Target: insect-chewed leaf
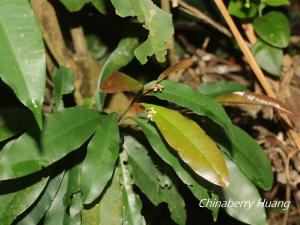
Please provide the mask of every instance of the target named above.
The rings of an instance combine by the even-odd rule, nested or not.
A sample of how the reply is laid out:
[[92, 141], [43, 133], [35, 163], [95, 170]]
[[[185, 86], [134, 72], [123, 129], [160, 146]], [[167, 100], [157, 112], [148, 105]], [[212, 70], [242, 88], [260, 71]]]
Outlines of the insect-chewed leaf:
[[170, 67], [163, 71], [159, 76], [157, 80], [157, 83], [161, 82], [164, 79], [169, 75], [174, 72], [176, 72], [180, 70], [185, 69], [189, 67], [195, 62], [195, 58], [191, 58], [189, 59], [185, 59]]
[[228, 187], [228, 171], [223, 157], [215, 144], [212, 140], [203, 130], [200, 126], [193, 121], [183, 116], [176, 111], [159, 106], [150, 104], [143, 104], [146, 110], [150, 111], [151, 119], [155, 122], [161, 133], [171, 147], [176, 150], [183, 161], [190, 166], [191, 169], [200, 176], [213, 183], [224, 187]]
[[295, 115], [294, 114], [285, 104], [278, 100], [274, 98], [266, 96], [265, 95], [251, 92], [234, 92], [236, 93], [222, 95], [215, 98], [215, 99], [221, 103], [230, 104], [256, 104], [273, 108], [281, 111], [291, 115]]
[[109, 76], [104, 82], [101, 88], [101, 92], [108, 93], [114, 93], [119, 92], [130, 91], [134, 92], [139, 91], [143, 89], [143, 84], [131, 77], [123, 73], [119, 72], [115, 72]]

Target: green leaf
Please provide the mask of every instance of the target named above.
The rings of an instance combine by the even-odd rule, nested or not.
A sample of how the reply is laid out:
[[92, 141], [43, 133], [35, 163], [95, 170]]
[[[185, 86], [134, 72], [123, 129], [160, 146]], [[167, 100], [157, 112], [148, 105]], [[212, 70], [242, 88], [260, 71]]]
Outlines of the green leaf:
[[30, 113], [26, 110], [19, 108], [1, 108], [0, 115], [0, 141], [6, 140], [7, 139], [15, 135], [24, 131], [29, 124], [32, 124], [33, 120]]
[[130, 0], [126, 1], [122, 0], [111, 0], [116, 10], [116, 14], [122, 17], [132, 16], [131, 17], [136, 16], [139, 22], [144, 23], [143, 27], [149, 31], [148, 39], [137, 48], [134, 53], [137, 58], [141, 64], [145, 64], [147, 61], [147, 57], [150, 56], [155, 55], [157, 60], [160, 62], [164, 62], [167, 51], [167, 41], [170, 39], [174, 32], [171, 15], [165, 12], [159, 8], [150, 0]]
[[207, 95], [212, 98], [221, 95], [231, 93], [239, 91], [247, 91], [247, 88], [246, 88], [242, 85], [236, 82], [230, 81], [220, 81], [218, 82], [209, 82], [203, 83], [198, 86], [198, 91], [202, 94]]
[[153, 115], [151, 119], [155, 122], [163, 136], [171, 147], [176, 151], [184, 162], [197, 174], [214, 184], [219, 185], [224, 187], [228, 186], [228, 174], [224, 159], [213, 141], [206, 134], [198, 124], [182, 115], [176, 111], [159, 106], [150, 104], [143, 104], [145, 108], [153, 111]]
[[82, 222], [83, 225], [106, 225], [110, 224], [117, 225], [122, 225], [122, 212], [123, 207], [122, 198], [122, 193], [121, 186], [119, 178], [118, 168], [116, 166], [112, 180], [110, 184], [105, 191], [101, 199], [100, 203], [95, 205], [92, 209], [86, 210], [83, 211], [82, 216], [83, 217]]
[[[186, 85], [173, 81], [165, 80], [160, 83], [163, 87], [163, 91], [151, 92], [146, 95], [158, 97], [157, 98], [168, 101], [189, 109], [199, 115], [207, 116], [208, 117], [218, 124], [225, 130], [229, 138], [232, 135], [230, 131], [232, 123], [226, 113], [222, 106], [213, 99], [205, 95], [200, 94], [199, 92]], [[148, 88], [154, 83], [150, 83], [145, 86]]]
[[44, 95], [46, 71], [45, 52], [42, 37], [34, 15], [29, 3], [27, 0], [2, 0], [0, 6], [0, 53], [0, 76], [5, 83], [11, 87], [20, 101], [32, 111], [40, 128], [42, 127], [42, 114], [41, 109]]
[[167, 203], [171, 214], [171, 218], [178, 224], [186, 225], [186, 217], [185, 204], [183, 199], [178, 191], [176, 187], [172, 182], [170, 177], [166, 174], [162, 173], [157, 167], [152, 160], [148, 155], [147, 150], [138, 142], [132, 137], [126, 135], [124, 142], [124, 148], [128, 156], [128, 161], [129, 165], [132, 169], [132, 173], [133, 179], [135, 183], [145, 195], [149, 198], [152, 203], [156, 206], [163, 202]]
[[282, 48], [286, 48], [289, 44], [290, 37], [291, 33], [289, 22], [287, 18], [284, 14], [280, 12], [272, 11], [263, 16], [254, 20], [254, 26], [255, 30], [261, 39], [271, 45], [275, 47]]
[[117, 47], [110, 55], [103, 66], [100, 74], [97, 86], [95, 97], [96, 104], [98, 109], [102, 110], [104, 103], [106, 94], [102, 93], [99, 92], [100, 86], [101, 88], [103, 82], [108, 76], [114, 72], [118, 71], [121, 68], [126, 65], [133, 59], [134, 55], [134, 51], [138, 45], [138, 39], [134, 38], [125, 38], [120, 41]]
[[117, 118], [117, 114], [113, 114], [109, 116], [102, 116], [100, 124], [97, 129], [95, 134], [89, 144], [87, 148], [87, 154], [82, 166], [81, 179], [81, 188], [84, 198], [84, 203], [88, 204], [94, 201], [102, 192], [104, 188], [113, 175], [113, 170], [115, 166], [118, 157], [119, 149], [119, 131]]
[[289, 5], [289, 0], [261, 0], [262, 3], [266, 5], [273, 6], [280, 6]]
[[230, 184], [228, 188], [223, 190], [224, 200], [228, 202], [230, 201], [235, 202], [239, 202], [248, 201], [253, 204], [252, 207], [227, 207], [226, 212], [231, 216], [242, 222], [249, 224], [262, 225], [267, 225], [266, 215], [264, 207], [256, 205], [260, 202], [260, 196], [258, 191], [254, 185], [248, 180], [238, 168], [235, 164], [226, 157], [225, 156], [227, 166], [229, 171], [230, 178], [229, 180]]
[[73, 72], [70, 69], [62, 67], [58, 69], [55, 69], [52, 76], [52, 78], [54, 83], [54, 87], [53, 100], [55, 110], [61, 109], [63, 108], [63, 104], [61, 99], [64, 94], [68, 94], [72, 92], [74, 88], [74, 76]]
[[43, 190], [47, 183], [47, 179], [42, 179], [42, 180], [36, 183], [21, 190], [14, 192], [0, 195], [0, 224], [7, 225], [11, 224], [17, 217], [19, 215], [32, 205], [39, 196]]
[[38, 224], [39, 222], [48, 210], [50, 207], [53, 201], [62, 182], [62, 180], [64, 176], [64, 172], [63, 172], [50, 180], [45, 190], [35, 206], [34, 207], [24, 218], [17, 223], [17, 225], [27, 225]]
[[106, 9], [105, 0], [60, 0], [65, 6], [69, 11], [74, 12], [81, 10], [85, 4], [87, 4], [91, 2], [99, 11], [100, 12], [104, 14], [106, 13]]
[[[211, 198], [207, 191], [203, 186], [199, 180], [188, 171], [179, 158], [174, 155], [171, 151], [172, 151], [165, 143], [162, 139], [158, 132], [154, 127], [149, 124], [147, 120], [142, 119], [135, 117], [130, 118], [137, 123], [144, 133], [153, 149], [157, 153], [159, 157], [172, 167], [179, 178], [184, 182], [194, 195], [199, 201], [203, 199], [211, 199]], [[218, 208], [209, 206], [208, 208], [213, 211], [214, 217], [216, 218], [218, 212]]]
[[45, 123], [45, 127], [42, 134], [42, 145], [43, 153], [49, 162], [54, 162], [60, 159], [66, 155], [70, 152], [80, 147], [94, 132], [100, 121], [100, 115], [97, 111], [93, 110], [83, 107], [74, 107], [72, 108], [68, 108], [54, 113], [46, 119]]
[[124, 206], [123, 207], [123, 224], [134, 225], [142, 225], [146, 224], [142, 215], [141, 216], [142, 203], [138, 195], [135, 194], [133, 190], [133, 182], [131, 179], [131, 175], [126, 165], [128, 160], [127, 158], [127, 154], [123, 151], [120, 155], [120, 157], [119, 164], [122, 188], [122, 197]]
[[47, 160], [42, 158], [40, 149], [35, 137], [34, 137], [27, 133], [25, 133], [15, 140], [13, 140], [6, 144], [0, 152], [0, 162], [1, 160], [0, 169], [0, 180], [13, 179], [24, 176], [37, 171], [41, 169], [48, 164]]
[[283, 59], [283, 50], [278, 48], [273, 47], [261, 41], [258, 41], [252, 48], [252, 52], [253, 52], [257, 61], [261, 68], [273, 75], [278, 76], [282, 75], [281, 74], [281, 70]]
[[224, 150], [238, 166], [245, 175], [255, 184], [265, 190], [269, 190], [272, 186], [273, 182], [273, 173], [270, 161], [266, 154], [260, 146], [255, 142], [251, 136], [237, 126], [233, 126], [233, 130], [232, 128], [234, 138], [231, 143], [230, 143], [224, 139], [224, 134], [218, 130], [219, 128], [209, 124], [208, 130], [213, 139], [218, 143], [222, 150]]
[[252, 2], [250, 2], [250, 7], [246, 7], [245, 5], [245, 1], [243, 0], [231, 0], [229, 4], [228, 9], [230, 13], [230, 14], [242, 19], [245, 19], [254, 17], [257, 13], [257, 6]]
[[91, 2], [100, 13], [105, 14], [107, 13], [107, 10], [106, 5], [107, 1], [105, 0], [91, 0]]
[[102, 87], [101, 88], [101, 92], [108, 93], [126, 92], [128, 91], [132, 92], [136, 92], [142, 90], [144, 85], [135, 79], [123, 73], [119, 72], [115, 72], [109, 76], [103, 83]]

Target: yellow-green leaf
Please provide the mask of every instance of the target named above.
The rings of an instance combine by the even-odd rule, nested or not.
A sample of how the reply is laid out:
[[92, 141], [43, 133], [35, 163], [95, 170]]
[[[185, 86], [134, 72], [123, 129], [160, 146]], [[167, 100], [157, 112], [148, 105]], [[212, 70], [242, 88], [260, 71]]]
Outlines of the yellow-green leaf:
[[183, 161], [190, 166], [191, 169], [200, 176], [213, 183], [224, 187], [228, 187], [228, 171], [224, 159], [216, 145], [200, 126], [193, 121], [185, 117], [176, 111], [156, 105], [148, 104], [143, 104], [154, 122], [155, 122], [163, 136], [171, 147], [175, 149]]

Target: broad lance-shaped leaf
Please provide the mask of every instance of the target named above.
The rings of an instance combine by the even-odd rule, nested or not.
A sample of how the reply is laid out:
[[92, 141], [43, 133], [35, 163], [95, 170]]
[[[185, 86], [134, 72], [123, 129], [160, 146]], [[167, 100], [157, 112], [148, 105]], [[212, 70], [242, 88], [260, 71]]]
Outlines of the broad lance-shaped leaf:
[[285, 104], [278, 100], [274, 98], [266, 96], [262, 94], [250, 92], [234, 92], [236, 93], [222, 95], [215, 98], [218, 102], [226, 104], [255, 104], [273, 108], [281, 111], [290, 115], [294, 115], [294, 114]]
[[138, 195], [134, 193], [133, 188], [133, 181], [132, 181], [130, 172], [126, 164], [127, 164], [128, 161], [126, 152], [123, 151], [120, 155], [119, 162], [120, 178], [122, 186], [122, 192], [123, 206], [124, 204], [123, 211], [123, 224], [134, 225], [144, 225], [146, 224], [144, 219], [142, 215], [141, 216], [142, 203]]
[[105, 62], [102, 68], [99, 78], [95, 95], [95, 100], [97, 108], [101, 111], [103, 107], [106, 95], [107, 94], [99, 92], [100, 87], [101, 87], [103, 82], [108, 76], [114, 72], [118, 71], [121, 68], [126, 65], [133, 59], [134, 55], [134, 51], [138, 45], [138, 39], [136, 38], [125, 38], [120, 41], [116, 49], [113, 51]]
[[[168, 101], [189, 109], [199, 115], [207, 116], [216, 123], [220, 125], [226, 132], [226, 133], [229, 138], [233, 135], [230, 130], [232, 124], [228, 116], [225, 111], [220, 104], [219, 104], [213, 99], [205, 95], [201, 94], [195, 90], [188, 86], [180, 83], [168, 80], [165, 80], [161, 82], [163, 89], [162, 91], [150, 92], [146, 95], [154, 96], [160, 99]], [[147, 84], [145, 88], [151, 88], [154, 83], [152, 82]]]
[[25, 217], [20, 220], [17, 224], [18, 225], [27, 225], [38, 224], [50, 207], [53, 201], [56, 196], [61, 184], [64, 177], [64, 172], [62, 172], [62, 173], [53, 178], [48, 182], [47, 186], [44, 191], [36, 205], [35, 205], [33, 209], [32, 209], [27, 213]]
[[227, 94], [239, 91], [247, 91], [247, 89], [239, 83], [231, 81], [221, 81], [217, 82], [209, 82], [203, 83], [198, 86], [198, 91], [202, 94], [207, 95], [211, 97], [215, 97], [221, 95]]
[[123, 73], [119, 72], [115, 72], [112, 74], [104, 81], [100, 91], [106, 93], [113, 93], [129, 91], [131, 92], [135, 92], [139, 91], [143, 89], [143, 84], [131, 77]]
[[132, 169], [132, 173], [133, 179], [135, 183], [140, 189], [150, 200], [154, 205], [158, 206], [160, 203], [165, 202], [168, 204], [169, 210], [171, 214], [171, 218], [178, 224], [186, 225], [186, 217], [185, 204], [183, 199], [177, 189], [177, 188], [168, 175], [161, 172], [157, 167], [149, 156], [147, 150], [137, 140], [130, 136], [126, 136], [124, 142], [123, 146], [128, 156], [128, 164]]
[[15, 135], [23, 132], [29, 124], [32, 124], [33, 120], [32, 115], [29, 110], [25, 110], [20, 108], [1, 108], [0, 113], [0, 141], [6, 140], [7, 139]]
[[213, 141], [206, 134], [198, 124], [182, 115], [176, 111], [156, 105], [148, 104], [143, 104], [146, 109], [152, 114], [151, 118], [156, 124], [163, 136], [171, 147], [176, 150], [183, 161], [200, 176], [213, 183], [224, 187], [228, 187], [228, 172], [222, 155]]
[[31, 206], [40, 195], [45, 187], [48, 179], [45, 178], [31, 186], [26, 187], [16, 192], [9, 193], [0, 195], [0, 224], [7, 225], [11, 224], [17, 217], [19, 215], [25, 211], [25, 210]]
[[236, 202], [248, 202], [253, 205], [248, 205], [244, 207], [243, 206], [239, 207], [226, 207], [226, 213], [242, 222], [249, 224], [258, 225], [267, 225], [265, 209], [259, 202], [261, 201], [259, 193], [255, 186], [247, 179], [234, 163], [225, 156], [226, 163], [228, 168], [229, 172], [230, 179], [229, 180], [230, 184], [228, 188], [222, 190], [225, 202], [229, 203], [229, 201]]
[[106, 188], [104, 193], [98, 205], [96, 203], [94, 207], [88, 210], [84, 210], [82, 213], [82, 225], [106, 225], [110, 224], [117, 225], [122, 225], [122, 214], [123, 210], [122, 193], [118, 168], [116, 166], [112, 180], [108, 187]]
[[27, 0], [2, 0], [0, 6], [0, 62], [0, 76], [4, 82], [12, 88], [19, 100], [33, 112], [39, 127], [42, 127], [42, 116], [41, 109], [44, 95], [46, 71], [45, 52], [42, 37], [34, 15], [29, 3]]
[[132, 16], [131, 17], [136, 16], [139, 22], [144, 23], [143, 27], [149, 31], [148, 39], [144, 42], [133, 52], [142, 65], [147, 62], [147, 57], [151, 56], [155, 54], [156, 58], [159, 62], [164, 62], [166, 53], [167, 45], [167, 41], [170, 39], [174, 32], [174, 29], [172, 23], [172, 18], [170, 14], [168, 14], [159, 8], [150, 0], [111, 0], [116, 10], [116, 14], [122, 17]]
[[109, 116], [102, 116], [101, 121], [94, 135], [87, 148], [87, 154], [82, 166], [81, 177], [81, 188], [84, 198], [84, 203], [88, 204], [94, 201], [101, 193], [104, 189], [108, 182], [112, 177], [114, 168], [118, 157], [119, 149], [119, 134], [118, 123], [116, 114], [113, 114]]
[[[207, 189], [204, 188], [200, 181], [195, 178], [187, 169], [183, 164], [179, 158], [173, 154], [168, 146], [167, 146], [158, 132], [153, 126], [149, 124], [147, 120], [135, 117], [130, 118], [137, 123], [144, 133], [153, 149], [159, 157], [172, 167], [179, 178], [184, 182], [194, 195], [199, 201], [203, 199], [211, 199], [211, 197], [208, 193]], [[218, 214], [218, 207], [214, 207], [208, 206], [209, 209], [213, 211], [214, 220], [216, 219]]]

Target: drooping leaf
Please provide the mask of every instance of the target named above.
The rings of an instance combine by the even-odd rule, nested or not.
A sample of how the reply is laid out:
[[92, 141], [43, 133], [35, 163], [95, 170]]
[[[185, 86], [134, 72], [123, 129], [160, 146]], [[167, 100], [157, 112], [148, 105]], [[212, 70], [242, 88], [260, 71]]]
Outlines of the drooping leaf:
[[56, 69], [53, 73], [52, 78], [54, 83], [54, 87], [53, 100], [55, 110], [58, 110], [60, 107], [62, 110], [63, 106], [61, 99], [64, 94], [68, 94], [72, 92], [74, 88], [74, 76], [73, 72], [70, 69], [62, 67], [58, 69]]
[[250, 6], [248, 7], [245, 6], [245, 1], [243, 0], [231, 0], [228, 7], [228, 12], [229, 10], [230, 14], [242, 19], [251, 18], [255, 16], [258, 10], [257, 9], [257, 5], [252, 2], [250, 2]]
[[111, 183], [105, 191], [101, 199], [100, 203], [95, 205], [92, 209], [84, 210], [82, 214], [82, 225], [105, 225], [109, 224], [118, 225], [122, 225], [122, 215], [123, 209], [122, 194], [121, 186], [119, 178], [118, 168], [116, 166], [114, 173]]
[[[142, 119], [135, 117], [130, 118], [137, 123], [144, 133], [153, 149], [158, 155], [159, 157], [172, 167], [179, 178], [184, 182], [194, 195], [199, 201], [203, 199], [212, 199], [208, 193], [207, 189], [202, 185], [200, 181], [195, 178], [190, 172], [186, 170], [186, 167], [182, 163], [179, 158], [172, 153], [170, 148], [164, 142], [158, 132], [153, 126], [149, 124], [147, 120]], [[214, 218], [216, 219], [218, 212], [218, 208], [216, 207], [208, 206], [209, 209], [213, 211]]]
[[89, 109], [85, 107], [74, 107], [72, 108], [68, 108], [54, 113], [46, 119], [45, 123], [45, 127], [42, 134], [42, 149], [43, 153], [49, 162], [54, 162], [60, 159], [70, 152], [81, 146], [93, 133], [98, 125], [100, 121], [100, 115], [97, 111]]
[[81, 188], [84, 198], [84, 203], [88, 204], [94, 201], [100, 195], [107, 183], [112, 177], [114, 168], [118, 157], [119, 149], [119, 131], [117, 121], [117, 114], [113, 114], [109, 116], [102, 116], [100, 124], [97, 129], [95, 134], [89, 144], [87, 150], [87, 154], [82, 166], [81, 179]]
[[122, 197], [124, 206], [123, 207], [123, 224], [134, 225], [144, 225], [146, 224], [142, 215], [141, 216], [142, 203], [138, 195], [134, 193], [132, 185], [133, 185], [133, 182], [131, 178], [131, 175], [126, 165], [128, 161], [126, 152], [122, 152], [120, 155], [119, 162], [119, 167], [121, 179], [122, 189]]
[[255, 18], [254, 25], [255, 30], [261, 39], [271, 45], [275, 47], [281, 48], [285, 48], [288, 46], [290, 38], [291, 32], [289, 22], [287, 18], [283, 13], [275, 11], [271, 11], [265, 15], [256, 19]]
[[[158, 91], [149, 93], [146, 95], [154, 96], [160, 99], [169, 101], [181, 106], [189, 109], [196, 113], [196, 114], [206, 116], [221, 126], [226, 132], [229, 138], [231, 135], [231, 122], [224, 109], [213, 99], [205, 95], [201, 94], [197, 91], [186, 85], [176, 82], [168, 80], [165, 80], [160, 83], [163, 87], [163, 92]], [[146, 85], [146, 88], [150, 88], [154, 83], [150, 83]]]
[[42, 167], [48, 165], [48, 161], [41, 156], [41, 150], [39, 147], [39, 145], [34, 137], [27, 133], [25, 133], [18, 138], [7, 143], [4, 147], [0, 152], [0, 162], [1, 160], [0, 169], [0, 180], [13, 179], [24, 176], [42, 169]]
[[17, 217], [19, 215], [32, 205], [42, 192], [47, 183], [48, 178], [47, 180], [46, 178], [32, 185], [18, 191], [0, 195], [0, 224], [7, 225], [12, 223]]
[[143, 89], [143, 84], [131, 77], [123, 73], [119, 72], [115, 72], [112, 74], [104, 81], [100, 91], [106, 93], [113, 93], [129, 91], [131, 92], [135, 92], [139, 91]]
[[22, 132], [26, 129], [27, 125], [31, 124], [33, 121], [32, 117], [29, 112], [31, 112], [18, 108], [1, 108], [0, 113], [0, 141], [6, 140], [7, 139], [17, 134]]
[[280, 101], [276, 99], [262, 94], [250, 92], [235, 92], [235, 93], [218, 96], [215, 99], [221, 103], [228, 104], [254, 104], [273, 108], [281, 111], [282, 112], [292, 115], [294, 114], [285, 104]]
[[191, 66], [196, 60], [195, 58], [191, 58], [189, 59], [185, 59], [170, 67], [165, 70], [161, 73], [157, 79], [156, 83], [158, 83], [165, 79], [168, 76], [172, 73], [176, 72], [180, 70], [185, 69]]
[[227, 207], [226, 212], [231, 216], [238, 220], [248, 224], [267, 225], [266, 217], [265, 208], [260, 205], [258, 205], [261, 199], [258, 191], [254, 185], [247, 179], [234, 163], [225, 156], [226, 163], [228, 168], [229, 172], [230, 179], [229, 180], [230, 184], [228, 188], [221, 190], [224, 196], [224, 200], [228, 202], [230, 201], [237, 202], [244, 202], [249, 201], [249, 203], [253, 203], [249, 208], [247, 204], [247, 206], [243, 207]]
[[150, 200], [154, 205], [158, 206], [160, 203], [165, 202], [167, 203], [171, 214], [171, 218], [178, 224], [186, 225], [186, 216], [185, 205], [184, 201], [181, 196], [176, 187], [169, 176], [161, 172], [153, 162], [151, 158], [147, 154], [147, 150], [138, 142], [133, 137], [127, 136], [124, 141], [124, 148], [128, 156], [128, 163], [132, 169], [132, 173], [133, 179], [135, 183], [140, 189]]
[[278, 76], [282, 75], [281, 74], [281, 70], [283, 59], [283, 50], [281, 49], [270, 46], [261, 41], [259, 41], [253, 46], [252, 51], [254, 54], [257, 61], [261, 68], [273, 75]]
[[211, 97], [215, 97], [221, 95], [235, 92], [240, 91], [247, 91], [247, 89], [242, 85], [236, 82], [230, 81], [220, 81], [218, 82], [209, 82], [203, 83], [198, 86], [198, 91], [202, 94], [207, 95]]
[[106, 94], [104, 93], [99, 92], [100, 87], [101, 87], [103, 82], [108, 76], [114, 72], [118, 71], [121, 68], [126, 65], [133, 59], [134, 55], [134, 51], [138, 45], [138, 39], [134, 38], [125, 38], [120, 41], [117, 47], [110, 55], [103, 66], [100, 74], [95, 95], [95, 99], [98, 110], [102, 110], [104, 103]]
[[265, 190], [269, 190], [272, 186], [273, 182], [273, 173], [271, 163], [263, 149], [258, 145], [252, 137], [240, 128], [233, 125], [232, 129], [234, 138], [231, 143], [224, 139], [224, 133], [220, 132], [218, 127], [217, 127], [212, 124], [208, 124], [206, 128], [207, 128], [208, 133], [212, 136], [213, 140], [217, 142], [220, 147], [235, 163], [246, 176], [256, 185]]
[[152, 120], [155, 122], [163, 136], [171, 147], [176, 151], [184, 162], [196, 173], [210, 182], [224, 187], [228, 186], [228, 175], [226, 166], [223, 158], [216, 145], [204, 131], [204, 130], [193, 121], [181, 115], [179, 112], [155, 105], [149, 104], [143, 104], [146, 109], [153, 111]]
[[261, 0], [262, 3], [267, 5], [274, 6], [278, 6], [289, 5], [289, 0]]
[[155, 55], [157, 60], [164, 63], [166, 54], [167, 42], [173, 34], [174, 30], [171, 16], [158, 7], [150, 0], [130, 0], [126, 1], [120, 0], [111, 0], [116, 10], [116, 14], [122, 17], [126, 17], [129, 16], [133, 17], [137, 17], [139, 22], [144, 23], [143, 27], [150, 31], [149, 32], [148, 39], [137, 48], [134, 53], [137, 58], [141, 64], [145, 64], [147, 61], [147, 57], [150, 56]]
[[27, 225], [38, 224], [39, 222], [48, 210], [50, 207], [59, 189], [62, 182], [62, 180], [64, 176], [64, 172], [63, 172], [50, 180], [46, 188], [38, 202], [30, 212], [16, 224], [19, 225]]
[[42, 116], [41, 109], [44, 95], [46, 71], [45, 52], [42, 37], [34, 15], [29, 3], [27, 0], [2, 0], [0, 6], [0, 62], [0, 77], [6, 84], [10, 86], [20, 101], [32, 111], [39, 126], [42, 127]]

